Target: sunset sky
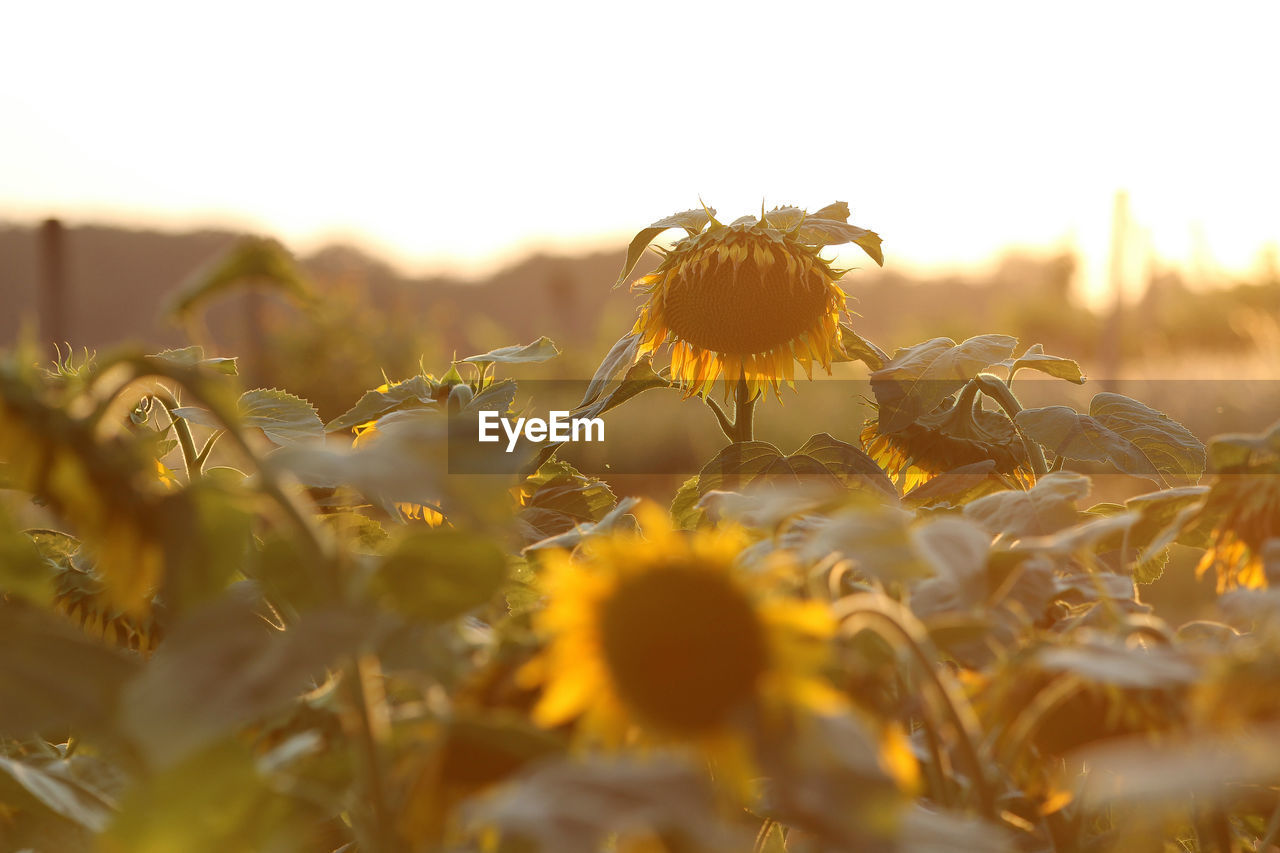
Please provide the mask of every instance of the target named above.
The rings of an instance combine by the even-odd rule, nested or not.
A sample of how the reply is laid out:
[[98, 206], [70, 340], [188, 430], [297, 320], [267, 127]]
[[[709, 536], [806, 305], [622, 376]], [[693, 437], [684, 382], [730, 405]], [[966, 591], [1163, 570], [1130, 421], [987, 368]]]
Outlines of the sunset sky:
[[215, 4], [46, 2], [7, 6], [0, 51], [0, 221], [26, 222], [45, 217], [163, 227], [232, 226], [277, 234], [302, 252], [336, 238], [385, 254], [409, 271], [487, 267], [533, 247], [614, 246], [654, 219], [705, 201], [727, 218], [788, 202], [812, 208], [846, 199], [858, 224], [882, 233], [888, 266], [973, 265], [1010, 245], [1083, 251], [1089, 289], [1102, 288], [1115, 191], [1127, 190], [1142, 244], [1172, 265], [1246, 273], [1257, 267], [1263, 246], [1280, 238], [1280, 104], [1276, 52], [1280, 3], [1199, 4], [1030, 3], [652, 3], [630, 6], [596, 3], [248, 3], [229, 0]]

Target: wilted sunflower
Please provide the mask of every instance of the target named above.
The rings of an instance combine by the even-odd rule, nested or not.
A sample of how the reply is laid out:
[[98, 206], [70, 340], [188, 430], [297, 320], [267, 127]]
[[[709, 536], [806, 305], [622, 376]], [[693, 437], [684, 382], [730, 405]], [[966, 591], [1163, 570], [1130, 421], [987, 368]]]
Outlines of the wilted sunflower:
[[993, 473], [1006, 481], [1010, 487], [1027, 488], [1035, 483], [1035, 476], [1022, 443], [1011, 420], [1005, 414], [973, 406], [973, 395], [964, 395], [957, 401], [948, 402], [899, 431], [879, 433], [879, 420], [873, 419], [866, 423], [860, 437], [866, 451], [904, 491], [908, 491], [938, 476], [963, 466], [988, 460], [995, 462]]
[[1216, 571], [1219, 592], [1236, 587], [1259, 588], [1268, 586], [1263, 550], [1269, 540], [1280, 537], [1280, 423], [1264, 435], [1227, 435], [1216, 438], [1209, 444], [1208, 453], [1216, 476], [1200, 512], [1188, 522], [1189, 526], [1212, 522], [1211, 545], [1200, 561], [1197, 573], [1202, 574], [1211, 568]]
[[521, 672], [523, 682], [544, 687], [532, 717], [541, 725], [550, 727], [577, 720], [580, 736], [608, 747], [649, 743], [688, 743], [701, 748], [732, 779], [750, 762], [733, 732], [736, 724], [802, 707], [820, 710], [838, 705], [837, 693], [819, 677], [835, 625], [825, 605], [800, 601], [776, 591], [779, 575], [742, 572], [734, 561], [747, 542], [743, 531], [730, 527], [698, 531], [689, 537], [673, 529], [664, 511], [647, 505], [639, 510], [644, 534], [625, 531], [587, 541], [574, 558], [563, 552], [552, 554], [541, 578], [548, 604], [534, 617], [536, 630], [547, 640], [544, 651]]
[[633, 238], [619, 283], [625, 280], [643, 252], [658, 235], [671, 228], [683, 228], [688, 234], [667, 251], [656, 271], [635, 281], [632, 287], [649, 294], [632, 332], [640, 336], [637, 359], [671, 341], [671, 375], [691, 394], [704, 394], [722, 375], [726, 395], [744, 378], [750, 396], [768, 384], [777, 392], [780, 380], [794, 384], [793, 361], [799, 361], [810, 379], [815, 362], [829, 372], [833, 358], [842, 355], [839, 326], [847, 297], [836, 282], [844, 273], [818, 254], [823, 247], [854, 242], [882, 265], [879, 235], [846, 223], [851, 211], [840, 201], [810, 215], [796, 207], [781, 207], [757, 217], [745, 216], [726, 226], [715, 219], [714, 209], [691, 210], [657, 221]]

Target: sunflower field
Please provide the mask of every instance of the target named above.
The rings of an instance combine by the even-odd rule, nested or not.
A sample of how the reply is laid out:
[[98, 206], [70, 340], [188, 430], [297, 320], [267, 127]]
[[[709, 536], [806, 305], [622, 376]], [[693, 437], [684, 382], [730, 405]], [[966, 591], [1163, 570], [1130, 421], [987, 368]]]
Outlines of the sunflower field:
[[[608, 471], [584, 472], [567, 460], [574, 439], [482, 442], [483, 418], [547, 415], [528, 379], [561, 353], [548, 338], [452, 360], [374, 387], [326, 424], [308, 401], [279, 388], [242, 389], [236, 360], [193, 347], [42, 359], [31, 346], [0, 356], [0, 850], [48, 853], [236, 853], [240, 851], [568, 853], [1080, 852], [1280, 850], [1280, 597], [1268, 587], [1280, 577], [1280, 424], [1262, 433], [1198, 437], [1168, 415], [1113, 390], [1094, 393], [1086, 406], [1025, 404], [1087, 383], [1078, 362], [1002, 333], [884, 348], [852, 331], [843, 275], [824, 250], [851, 245], [882, 265], [879, 235], [851, 224], [845, 203], [810, 212], [789, 206], [723, 223], [706, 207], [656, 221], [633, 239], [617, 285], [626, 285], [650, 248], [660, 258], [630, 285], [641, 296], [635, 321], [576, 390], [572, 415], [613, 428], [662, 394], [717, 426], [723, 447], [662, 498], [617, 495]], [[1196, 572], [1217, 584], [1211, 613], [1179, 625], [1143, 599], [1164, 571]], [[856, 377], [874, 417], [855, 406], [806, 406], [806, 392], [835, 374]], [[780, 404], [813, 435], [793, 450], [772, 444], [755, 416]], [[1146, 484], [1130, 496], [1108, 501], [1107, 477]], [[269, 245], [256, 245], [266, 267], [284, 269]]]

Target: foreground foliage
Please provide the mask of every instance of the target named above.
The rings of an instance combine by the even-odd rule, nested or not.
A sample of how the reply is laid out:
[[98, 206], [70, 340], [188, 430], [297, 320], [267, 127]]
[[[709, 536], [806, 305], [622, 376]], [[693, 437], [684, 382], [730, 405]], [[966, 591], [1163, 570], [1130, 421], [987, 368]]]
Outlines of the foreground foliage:
[[[905, 851], [1263, 850], [1280, 835], [1280, 636], [1272, 581], [1280, 572], [1280, 433], [1219, 436], [1206, 446], [1171, 418], [1121, 394], [1097, 393], [1086, 413], [1064, 406], [1022, 408], [1013, 381], [1025, 369], [1081, 385], [1079, 365], [1002, 335], [930, 340], [888, 353], [838, 323], [830, 265], [811, 260], [822, 246], [853, 240], [879, 260], [879, 237], [847, 224], [848, 208], [834, 204], [812, 216], [788, 207], [721, 226], [709, 209], [661, 220], [638, 235], [626, 268], [667, 227], [687, 229], [645, 289], [683, 293], [679, 316], [659, 322], [653, 305], [605, 358], [578, 411], [599, 417], [651, 391], [675, 390], [718, 422], [728, 443], [662, 507], [625, 496], [556, 458], [554, 445], [469, 457], [479, 410], [517, 411], [517, 385], [503, 371], [556, 356], [550, 340], [503, 348], [373, 389], [327, 425], [306, 401], [278, 389], [238, 391], [235, 361], [186, 350], [71, 359], [43, 369], [23, 350], [0, 359], [0, 485], [18, 496], [0, 523], [0, 843], [8, 850]], [[878, 415], [866, 424], [833, 420], [790, 454], [755, 436], [751, 419], [766, 390], [794, 383], [793, 359], [810, 372], [846, 359], [865, 362]], [[812, 313], [772, 336], [750, 315], [713, 347], [689, 306], [730, 295], [742, 274], [763, 285], [774, 266], [797, 269]], [[1138, 595], [1182, 547], [1199, 549], [1220, 590], [1215, 620], [1168, 625]], [[1151, 491], [1120, 504], [1092, 503], [1084, 463], [1149, 481]], [[669, 330], [673, 362], [654, 364]]]

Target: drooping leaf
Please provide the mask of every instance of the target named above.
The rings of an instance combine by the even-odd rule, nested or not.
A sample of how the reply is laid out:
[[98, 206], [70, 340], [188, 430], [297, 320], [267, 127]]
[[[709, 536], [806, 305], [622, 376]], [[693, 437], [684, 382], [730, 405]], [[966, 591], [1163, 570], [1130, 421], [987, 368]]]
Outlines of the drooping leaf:
[[278, 242], [269, 238], [244, 237], [223, 254], [182, 282], [169, 299], [165, 313], [180, 320], [211, 299], [237, 288], [252, 285], [271, 287], [304, 304], [309, 304], [314, 298], [313, 291], [304, 279], [287, 250]]
[[968, 339], [958, 345], [948, 338], [936, 338], [908, 348], [897, 350], [891, 360], [870, 376], [872, 389], [879, 406], [879, 431], [884, 434], [902, 430], [939, 406], [945, 399], [986, 368], [1010, 355], [1017, 339], [1002, 335], [983, 335]]
[[641, 340], [641, 334], [630, 332], [622, 337], [613, 345], [600, 364], [589, 384], [579, 405], [580, 409], [588, 406], [596, 401], [619, 372], [631, 366], [636, 360]]
[[423, 619], [436, 622], [452, 619], [489, 601], [507, 578], [507, 559], [503, 551], [491, 541], [471, 533], [450, 529], [414, 530], [397, 542], [379, 563], [371, 581], [372, 588], [390, 608], [410, 619]]
[[884, 260], [881, 246], [882, 240], [875, 232], [842, 222], [811, 216], [807, 216], [795, 232], [795, 237], [799, 242], [815, 246], [826, 246], [853, 243], [863, 249], [878, 265], [883, 266]]
[[[840, 324], [841, 345], [849, 359], [861, 361], [872, 371], [881, 370], [890, 359], [888, 355], [875, 345], [859, 335], [846, 325]], [[844, 360], [836, 356], [833, 360], [838, 362]]]
[[1044, 353], [1042, 345], [1037, 343], [1029, 347], [1022, 355], [1002, 361], [999, 365], [1008, 368], [1010, 383], [1014, 379], [1018, 371], [1024, 369], [1033, 369], [1076, 384], [1084, 384], [1085, 377], [1078, 363], [1073, 360]]
[[575, 416], [586, 418], [596, 418], [645, 391], [657, 388], [668, 388], [675, 387], [670, 381], [652, 370], [651, 358], [646, 357], [630, 367], [621, 382], [609, 393], [600, 395], [595, 402], [584, 408], [574, 411]]
[[659, 220], [638, 232], [629, 245], [626, 260], [614, 288], [622, 285], [652, 241], [664, 231], [678, 227], [683, 228], [691, 235], [700, 232], [715, 215], [715, 208], [701, 208], [681, 212]]
[[178, 365], [189, 367], [203, 367], [223, 375], [237, 375], [237, 359], [232, 357], [206, 358], [203, 346], [193, 345], [179, 349], [168, 349], [148, 357]]
[[531, 343], [522, 346], [516, 345], [495, 349], [483, 354], [471, 356], [459, 360], [459, 363], [473, 363], [478, 364], [497, 363], [512, 364], [545, 362], [561, 354], [554, 343], [548, 338], [544, 336]]

